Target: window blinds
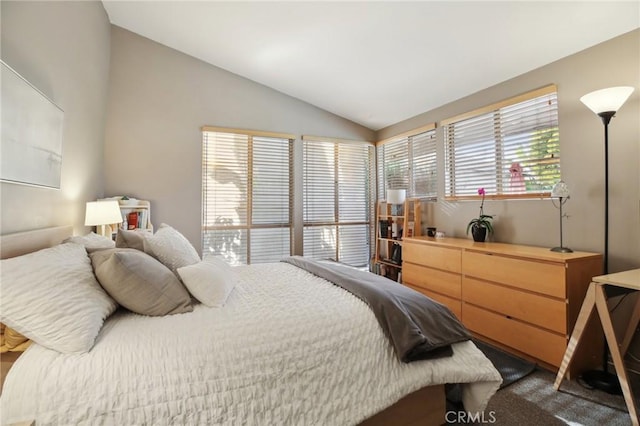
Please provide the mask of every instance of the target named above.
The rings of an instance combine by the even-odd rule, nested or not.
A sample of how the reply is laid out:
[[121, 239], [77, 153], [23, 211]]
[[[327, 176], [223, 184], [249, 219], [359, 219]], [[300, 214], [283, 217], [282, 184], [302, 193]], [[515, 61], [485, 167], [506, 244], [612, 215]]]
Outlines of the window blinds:
[[276, 261], [291, 254], [292, 164], [292, 144], [294, 137], [290, 135], [263, 136], [256, 132], [246, 134], [214, 128], [203, 128], [203, 257], [222, 255], [231, 263], [244, 264]]
[[424, 198], [437, 198], [437, 171], [435, 126], [430, 126], [430, 130], [411, 135], [406, 135], [380, 143], [377, 148], [378, 199], [386, 199], [386, 189], [407, 189], [407, 197]]
[[557, 103], [557, 93], [554, 85], [544, 88], [461, 117], [444, 121], [445, 143], [445, 195], [449, 200], [477, 196], [478, 188], [484, 188], [488, 196], [496, 198], [508, 198], [548, 196], [553, 185], [560, 180], [560, 154]]
[[372, 225], [374, 190], [374, 152], [373, 145], [361, 142], [332, 140], [307, 136], [303, 136], [303, 217], [304, 221], [303, 240], [304, 256], [319, 259], [330, 259], [356, 266], [368, 266], [372, 245]]

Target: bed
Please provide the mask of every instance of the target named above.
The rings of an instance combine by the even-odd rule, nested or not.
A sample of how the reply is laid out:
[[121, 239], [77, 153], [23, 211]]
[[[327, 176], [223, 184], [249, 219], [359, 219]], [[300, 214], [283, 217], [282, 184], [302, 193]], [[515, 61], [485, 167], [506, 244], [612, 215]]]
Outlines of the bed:
[[[191, 311], [163, 316], [138, 315], [120, 307], [107, 314], [88, 350], [63, 353], [35, 342], [11, 366], [3, 387], [0, 402], [2, 424], [34, 420], [38, 424], [339, 424], [441, 424], [445, 422], [444, 384], [460, 383], [466, 411], [481, 412], [501, 383], [500, 375], [491, 363], [470, 340], [450, 345], [453, 356], [402, 363], [369, 307], [363, 301], [328, 281], [288, 263], [278, 263], [233, 267], [235, 283], [223, 306], [211, 307], [195, 302]], [[13, 257], [58, 244], [70, 234], [70, 226], [2, 237], [2, 258]]]

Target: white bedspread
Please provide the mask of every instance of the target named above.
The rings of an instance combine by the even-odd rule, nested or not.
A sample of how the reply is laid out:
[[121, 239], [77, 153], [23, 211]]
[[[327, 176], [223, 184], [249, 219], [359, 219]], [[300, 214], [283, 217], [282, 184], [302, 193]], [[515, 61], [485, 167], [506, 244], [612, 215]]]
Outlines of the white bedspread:
[[239, 282], [223, 309], [197, 305], [193, 312], [163, 317], [147, 317], [119, 311], [106, 321], [92, 350], [88, 354], [64, 355], [34, 344], [19, 359], [9, 373], [0, 400], [2, 424], [35, 418], [37, 425], [58, 424], [161, 425], [165, 424], [328, 425], [355, 424], [393, 404], [405, 395], [429, 384], [464, 383], [463, 400], [468, 411], [483, 410], [501, 382], [500, 376], [488, 359], [470, 342], [455, 344], [453, 357], [405, 364], [399, 361], [368, 307], [357, 298], [330, 283], [288, 264], [278, 263], [238, 267]]

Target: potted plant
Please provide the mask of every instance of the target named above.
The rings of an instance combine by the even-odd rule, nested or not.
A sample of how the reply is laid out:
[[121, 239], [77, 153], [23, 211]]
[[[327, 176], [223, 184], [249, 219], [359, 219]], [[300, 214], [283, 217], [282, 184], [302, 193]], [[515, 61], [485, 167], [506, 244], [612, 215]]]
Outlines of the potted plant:
[[483, 187], [478, 190], [478, 195], [482, 195], [482, 198], [479, 217], [475, 218], [469, 222], [466, 231], [467, 235], [471, 229], [474, 242], [484, 242], [488, 231], [489, 234], [493, 233], [493, 229], [491, 221], [494, 217], [491, 215], [485, 215], [483, 212], [483, 207], [485, 196], [485, 191]]

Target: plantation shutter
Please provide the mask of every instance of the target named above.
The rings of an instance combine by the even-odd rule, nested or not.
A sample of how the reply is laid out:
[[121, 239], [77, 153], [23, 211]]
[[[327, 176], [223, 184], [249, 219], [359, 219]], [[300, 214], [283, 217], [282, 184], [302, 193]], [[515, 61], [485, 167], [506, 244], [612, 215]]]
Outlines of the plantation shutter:
[[303, 216], [304, 222], [303, 239], [304, 256], [319, 259], [330, 259], [356, 266], [368, 265], [371, 253], [374, 179], [373, 157], [374, 153], [373, 146], [368, 143], [335, 140], [303, 136]]
[[418, 198], [437, 198], [437, 173], [435, 125], [429, 125], [427, 129], [423, 128], [380, 142], [377, 147], [378, 199], [386, 199], [386, 189], [406, 189], [407, 197]]
[[436, 138], [435, 129], [431, 131], [426, 132], [410, 137], [411, 157], [410, 175], [411, 179], [411, 184], [407, 192], [409, 197], [420, 198], [437, 198], [437, 173], [436, 150]]
[[224, 129], [205, 127], [203, 131], [203, 258], [221, 255], [230, 263], [239, 264], [273, 262], [291, 254], [292, 164], [292, 148], [293, 136], [273, 134], [263, 135], [257, 132], [228, 131]]
[[534, 92], [443, 122], [445, 135], [445, 195], [449, 200], [477, 196], [479, 188], [484, 188], [488, 196], [499, 198], [537, 197], [547, 196], [555, 183], [560, 180], [560, 160], [557, 95], [555, 85]]

